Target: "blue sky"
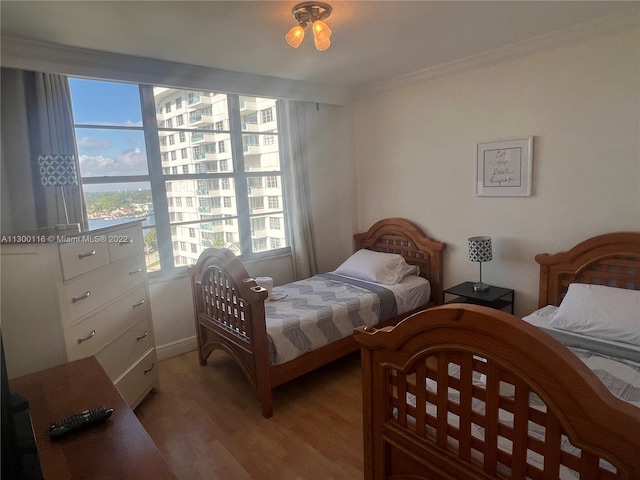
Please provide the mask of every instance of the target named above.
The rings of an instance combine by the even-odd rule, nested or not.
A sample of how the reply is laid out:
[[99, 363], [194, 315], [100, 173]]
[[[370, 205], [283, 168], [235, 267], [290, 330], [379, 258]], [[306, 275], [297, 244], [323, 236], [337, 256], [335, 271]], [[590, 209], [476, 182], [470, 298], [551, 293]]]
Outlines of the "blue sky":
[[[125, 175], [144, 175], [148, 174], [144, 136], [141, 130], [102, 129], [98, 128], [82, 128], [75, 130], [82, 177]], [[72, 78], [69, 79], [75, 124], [90, 124], [96, 126], [142, 126], [142, 118], [138, 86], [133, 84], [128, 84]]]

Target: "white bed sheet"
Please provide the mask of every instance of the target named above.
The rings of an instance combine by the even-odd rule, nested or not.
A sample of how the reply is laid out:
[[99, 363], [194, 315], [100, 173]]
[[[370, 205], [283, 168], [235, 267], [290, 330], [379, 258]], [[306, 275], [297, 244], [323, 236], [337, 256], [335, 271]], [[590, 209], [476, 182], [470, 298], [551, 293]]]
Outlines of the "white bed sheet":
[[524, 317], [523, 320], [541, 329], [552, 336], [565, 345], [584, 349], [611, 356], [634, 361], [635, 362], [640, 362], [640, 346], [606, 339], [597, 338], [571, 331], [562, 330], [549, 325], [549, 323], [558, 308], [552, 305], [548, 305], [539, 309]]

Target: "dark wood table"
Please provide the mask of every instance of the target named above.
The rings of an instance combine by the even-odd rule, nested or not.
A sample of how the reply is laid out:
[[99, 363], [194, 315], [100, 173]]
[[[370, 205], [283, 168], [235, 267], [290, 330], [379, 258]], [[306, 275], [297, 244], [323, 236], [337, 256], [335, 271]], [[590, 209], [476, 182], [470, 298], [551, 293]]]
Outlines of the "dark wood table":
[[[28, 400], [38, 453], [43, 474], [45, 479], [145, 479], [172, 479], [176, 478], [160, 452], [140, 422], [121, 396], [98, 362], [93, 356], [56, 367], [13, 379], [9, 382], [12, 393], [16, 393]], [[113, 408], [114, 412], [105, 422], [52, 441], [48, 435], [50, 422], [98, 405]]]
[[[511, 314], [514, 314], [515, 294], [515, 290], [491, 285], [486, 291], [475, 291], [473, 287], [475, 283], [468, 281], [447, 289], [443, 291], [443, 303], [468, 303], [486, 306], [500, 310], [509, 307]], [[445, 302], [446, 295], [454, 295], [458, 297]]]

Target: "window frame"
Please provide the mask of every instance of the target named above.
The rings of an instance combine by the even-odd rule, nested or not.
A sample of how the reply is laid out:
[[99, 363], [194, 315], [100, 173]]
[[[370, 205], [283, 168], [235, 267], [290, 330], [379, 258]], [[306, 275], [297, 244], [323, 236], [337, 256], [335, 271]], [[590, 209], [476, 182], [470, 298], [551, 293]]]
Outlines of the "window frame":
[[[214, 222], [206, 219], [192, 220], [183, 222], [171, 219], [170, 204], [172, 197], [167, 196], [166, 182], [182, 180], [204, 181], [232, 179], [236, 189], [232, 202], [236, 204], [236, 219], [242, 254], [238, 255], [241, 260], [265, 259], [291, 253], [290, 246], [264, 251], [252, 251], [256, 240], [251, 237], [251, 219], [266, 213], [260, 211], [252, 214], [248, 192], [248, 181], [252, 177], [280, 177], [282, 186], [282, 203], [278, 211], [268, 213], [282, 216], [286, 226], [284, 238], [289, 238], [289, 232], [284, 177], [287, 173], [283, 159], [282, 136], [280, 117], [284, 110], [281, 106], [281, 100], [274, 99], [276, 103], [278, 128], [276, 136], [279, 150], [279, 170], [246, 171], [245, 164], [243, 139], [245, 135], [254, 133], [242, 129], [243, 118], [240, 106], [242, 95], [224, 92], [213, 92], [227, 95], [229, 129], [224, 131], [229, 134], [229, 138], [215, 143], [219, 154], [228, 150], [225, 144], [229, 140], [230, 159], [233, 164], [232, 171], [216, 170], [185, 174], [176, 174], [177, 167], [163, 168], [163, 159], [168, 155], [160, 151], [161, 141], [166, 141], [167, 136], [160, 136], [160, 132], [168, 131], [187, 135], [193, 133], [194, 128], [168, 127], [165, 121], [160, 127], [157, 117], [154, 84], [135, 84], [138, 86], [142, 119], [142, 126], [110, 126], [75, 123], [74, 129], [83, 128], [135, 130], [143, 132], [146, 151], [148, 173], [128, 176], [82, 177], [82, 182], [87, 185], [147, 182], [150, 186], [155, 220], [152, 225], [145, 225], [144, 230], [155, 229], [161, 270], [149, 271], [149, 275], [166, 275], [172, 272], [187, 270], [188, 264], [183, 266], [180, 253], [183, 249], [173, 250], [182, 240], [172, 240], [172, 231], [181, 226], [189, 227], [201, 223]], [[167, 104], [159, 105], [159, 111], [168, 112]], [[186, 87], [172, 87], [178, 89], [193, 93]], [[271, 98], [256, 95], [255, 98]], [[227, 217], [219, 219], [228, 221]]]

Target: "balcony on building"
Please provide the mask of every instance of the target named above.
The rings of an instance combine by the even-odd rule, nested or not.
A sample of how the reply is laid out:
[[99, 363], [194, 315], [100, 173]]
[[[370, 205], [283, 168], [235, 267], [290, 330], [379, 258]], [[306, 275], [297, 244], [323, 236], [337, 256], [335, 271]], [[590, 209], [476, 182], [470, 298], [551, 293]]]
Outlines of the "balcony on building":
[[206, 105], [212, 105], [213, 103], [213, 97], [209, 95], [195, 95], [188, 98], [188, 106], [191, 107]]
[[210, 115], [196, 114], [189, 114], [189, 125], [192, 126], [213, 125], [214, 121], [214, 116]]
[[240, 97], [239, 106], [240, 106], [240, 110], [242, 113], [258, 111], [258, 107], [256, 102], [255, 99], [253, 99], [246, 97]]
[[209, 143], [214, 143], [216, 140], [216, 133], [207, 132], [201, 131], [203, 132], [191, 133], [191, 142], [196, 144]]

